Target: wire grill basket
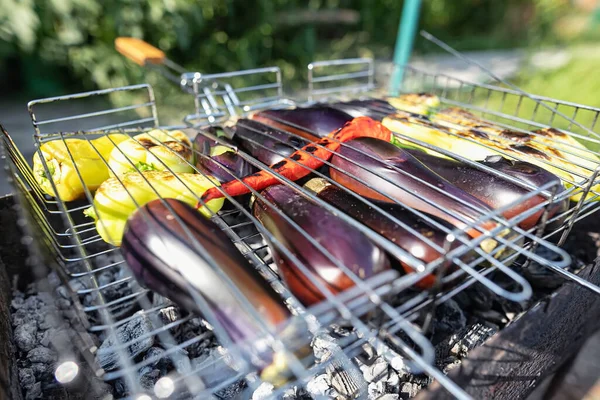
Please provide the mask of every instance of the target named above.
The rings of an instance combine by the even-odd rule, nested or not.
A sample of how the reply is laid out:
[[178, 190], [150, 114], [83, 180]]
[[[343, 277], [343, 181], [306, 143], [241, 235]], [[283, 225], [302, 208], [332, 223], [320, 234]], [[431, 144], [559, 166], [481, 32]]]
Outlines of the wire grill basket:
[[[557, 193], [557, 186], [533, 188], [527, 196], [543, 195], [547, 200], [523, 215], [508, 220], [502, 217], [502, 209], [484, 214], [469, 227], [477, 230], [481, 221], [493, 221], [499, 226], [475, 239], [466, 238], [459, 229], [446, 229], [447, 245], [440, 249], [444, 257], [426, 264], [376, 232], [331, 206], [306, 189], [280, 175], [241, 149], [235, 149], [238, 155], [258, 169], [270, 171], [280, 182], [343, 219], [379, 246], [414, 269], [415, 273], [402, 275], [394, 271], [388, 271], [364, 281], [329, 253], [325, 255], [356, 283], [352, 289], [336, 295], [323, 288], [324, 302], [305, 309], [279, 280], [266, 239], [280, 252], [294, 256], [267, 231], [238, 199], [227, 196], [230, 205], [211, 217], [275, 289], [293, 312], [297, 324], [306, 325], [316, 337], [334, 326], [353, 326], [352, 333], [342, 340], [327, 360], [307, 366], [287, 346], [278, 333], [259, 320], [261, 342], [273, 352], [286, 354], [295, 379], [274, 391], [275, 397], [294, 385], [305, 385], [311, 377], [329, 366], [342, 367], [351, 377], [356, 367], [351, 359], [370, 345], [390, 360], [399, 355], [409, 361], [413, 372], [423, 372], [437, 380], [456, 398], [469, 398], [459, 387], [434, 366], [434, 350], [426, 337], [427, 321], [434, 317], [435, 305], [443, 303], [474, 283], [480, 282], [498, 295], [513, 301], [522, 301], [530, 297], [532, 288], [519, 272], [527, 260], [532, 260], [596, 292], [598, 288], [565, 270], [570, 263], [570, 257], [560, 248], [574, 223], [597, 210], [597, 168], [572, 184], [571, 192]], [[206, 333], [181, 341], [174, 332], [179, 327], [195, 318], [192, 314], [166, 321], [162, 317], [173, 304], [138, 285], [129, 272], [117, 248], [104, 243], [92, 222], [83, 217], [83, 210], [93, 204], [94, 195], [87, 189], [83, 200], [71, 202], [46, 196], [40, 188], [30, 167], [5, 131], [3, 141], [7, 157], [14, 168], [14, 179], [51, 255], [58, 263], [60, 273], [72, 291], [82, 318], [89, 330], [113, 339], [109, 347], [90, 350], [99, 358], [109, 353], [117, 358], [114, 368], [96, 369], [105, 380], [123, 379], [132, 396], [144, 393], [133, 373], [156, 360], [131, 358], [131, 349], [147, 338], [158, 338], [168, 348], [162, 356], [170, 358], [177, 367], [167, 380], [160, 383], [200, 398], [216, 394], [233, 382], [244, 378], [252, 389], [261, 385], [261, 379], [251, 362], [253, 343], [233, 346], [225, 330], [204, 303], [199, 304]], [[152, 88], [146, 84], [32, 101], [29, 108], [34, 126], [36, 145], [74, 137], [86, 140], [95, 148], [93, 140], [107, 132], [123, 132], [133, 136], [159, 127], [174, 140], [173, 131], [188, 127], [188, 134], [204, 134], [226, 146], [230, 144], [199, 128], [245, 116], [257, 110], [286, 107], [343, 99], [380, 95], [375, 84], [373, 61], [357, 59], [309, 64], [308, 101], [284, 97], [280, 71], [277, 67], [210, 75], [177, 71], [167, 75], [195, 97], [196, 109], [185, 120], [185, 126], [160, 127]], [[406, 66], [403, 89], [408, 92], [427, 91], [436, 94], [444, 106], [459, 106], [478, 114], [484, 124], [521, 131], [554, 126], [560, 122], [565, 131], [585, 144], [598, 144], [598, 134], [592, 134], [600, 110], [547, 98], [523, 96], [520, 92], [491, 85], [473, 84], [440, 74], [432, 74]], [[110, 107], [79, 115], [56, 115], [55, 104], [106, 96], [115, 91], [129, 91], [144, 94], [137, 103], [117, 108]], [[184, 350], [214, 334], [221, 344], [212, 362], [194, 366]], [[137, 318], [147, 318], [152, 328], [146, 335], [130, 341], [119, 335], [119, 328]], [[562, 215], [546, 219], [548, 206], [577, 192], [582, 192], [581, 200]], [[396, 137], [418, 144], [482, 169], [483, 165], [394, 131]], [[445, 284], [426, 290], [414, 291], [414, 284], [432, 272]], [[520, 219], [543, 210], [542, 224], [527, 231], [518, 226]], [[244, 296], [238, 289], [224, 278], [224, 288], [243, 302]], [[119, 270], [119, 278], [107, 283], [100, 278], [104, 272]], [[514, 282], [515, 291], [508, 290], [494, 278], [499, 275]], [[302, 272], [311, 283], [322, 287], [307, 267], [299, 263]], [[482, 251], [485, 240], [493, 240], [497, 247], [491, 252]], [[561, 111], [558, 115], [539, 108], [539, 101]], [[449, 260], [460, 268], [448, 274], [442, 274]], [[351, 193], [317, 169], [314, 174]], [[553, 257], [544, 258], [533, 250], [544, 246]], [[356, 378], [355, 396], [365, 392], [365, 385]], [[221, 378], [217, 383], [208, 378], [219, 369]], [[472, 261], [465, 262], [463, 256], [468, 253], [478, 254]], [[354, 197], [372, 207], [378, 207], [366, 198]], [[558, 246], [545, 240], [559, 235]], [[51, 176], [48, 166], [43, 160], [45, 176]], [[557, 148], [569, 148], [567, 143], [556, 142]], [[571, 115], [570, 121], [558, 121], [566, 114]], [[581, 118], [592, 122], [581, 127]], [[208, 157], [192, 149], [196, 157]], [[240, 86], [239, 82], [245, 80], [252, 85]], [[331, 168], [337, 168], [327, 160], [322, 161]], [[413, 233], [422, 240], [428, 240], [418, 232]], [[338, 73], [340, 65], [349, 71]], [[509, 268], [517, 259], [520, 266]], [[533, 115], [524, 115], [533, 106]], [[115, 298], [115, 288], [123, 289]], [[195, 172], [204, 173], [190, 163]], [[424, 215], [408, 207], [415, 215]], [[371, 111], [384, 113], [375, 107]]]

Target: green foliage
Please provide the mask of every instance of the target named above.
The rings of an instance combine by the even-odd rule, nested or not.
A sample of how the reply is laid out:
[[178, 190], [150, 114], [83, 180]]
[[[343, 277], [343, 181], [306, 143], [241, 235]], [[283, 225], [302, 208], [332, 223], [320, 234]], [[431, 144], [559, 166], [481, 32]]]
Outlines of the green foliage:
[[[402, 7], [402, 1], [394, 0], [255, 0], [2, 0], [0, 7], [0, 75], [14, 77], [12, 89], [28, 91], [30, 96], [48, 96], [70, 91], [119, 86], [146, 81], [162, 86], [164, 78], [148, 73], [116, 52], [113, 43], [117, 36], [131, 36], [141, 38], [165, 51], [171, 59], [188, 69], [210, 73], [273, 65], [281, 66], [285, 81], [299, 86], [304, 76], [306, 64], [313, 60], [361, 56], [373, 56], [391, 58]], [[551, 21], [568, 6], [568, 0], [429, 0], [423, 2], [421, 27], [464, 49], [494, 46], [521, 45], [546, 37]], [[426, 50], [432, 47], [417, 40], [417, 50]], [[319, 14], [328, 11], [332, 17], [325, 21], [318, 18]], [[476, 40], [455, 40], [466, 37]]]

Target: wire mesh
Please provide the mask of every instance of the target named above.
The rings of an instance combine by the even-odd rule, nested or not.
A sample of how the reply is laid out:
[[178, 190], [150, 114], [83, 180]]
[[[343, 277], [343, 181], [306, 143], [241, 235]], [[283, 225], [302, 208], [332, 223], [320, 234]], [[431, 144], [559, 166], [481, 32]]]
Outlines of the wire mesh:
[[[224, 194], [231, 205], [210, 218], [223, 229], [240, 250], [272, 285], [296, 316], [297, 324], [310, 326], [313, 333], [343, 321], [351, 324], [356, 332], [340, 344], [340, 350], [326, 362], [308, 366], [288, 349], [279, 332], [255, 317], [261, 333], [256, 336], [275, 354], [283, 352], [291, 359], [289, 366], [296, 378], [275, 391], [275, 397], [291, 386], [305, 384], [310, 377], [330, 364], [338, 364], [349, 371], [353, 368], [352, 359], [365, 343], [412, 360], [414, 371], [423, 371], [439, 381], [457, 398], [469, 397], [432, 365], [433, 349], [421, 332], [428, 327], [422, 322], [433, 315], [431, 305], [440, 304], [476, 282], [484, 284], [497, 294], [515, 301], [527, 299], [531, 293], [531, 286], [516, 270], [508, 267], [515, 259], [526, 257], [574, 279], [564, 269], [571, 261], [563, 250], [543, 239], [562, 231], [567, 233], [574, 221], [596, 210], [586, 196], [565, 214], [560, 228], [544, 233], [546, 225], [561, 219], [546, 219], [548, 207], [577, 190], [594, 194], [595, 173], [583, 183], [574, 182], [575, 189], [565, 195], [554, 184], [532, 189], [523, 182], [516, 182], [531, 191], [514, 203], [541, 195], [546, 200], [519, 216], [505, 219], [501, 209], [490, 212], [479, 210], [477, 221], [466, 221], [466, 226], [481, 233], [475, 240], [467, 237], [459, 230], [441, 226], [421, 212], [383, 194], [391, 201], [404, 206], [412, 213], [446, 232], [447, 244], [439, 250], [443, 257], [429, 263], [424, 262], [373, 230], [340, 211], [300, 185], [284, 177], [246, 151], [213, 134], [210, 129], [192, 131], [231, 149], [239, 157], [259, 170], [269, 171], [281, 183], [337, 216], [395, 258], [410, 266], [416, 272], [404, 275], [391, 270], [364, 281], [280, 210], [251, 188], [252, 194], [287, 221], [334, 265], [353, 281], [354, 287], [340, 294], [333, 293], [269, 231], [262, 226], [242, 201]], [[152, 321], [152, 329], [147, 335], [171, 344], [165, 355], [182, 367], [168, 377], [171, 383], [195, 396], [214, 394], [236, 380], [245, 379], [253, 389], [262, 383], [259, 373], [252, 365], [252, 343], [233, 344], [210, 307], [198, 297], [208, 334], [215, 334], [224, 347], [213, 364], [193, 367], [183, 351], [204, 338], [200, 336], [181, 342], [174, 333], [175, 329], [191, 319], [190, 315], [165, 323], [157, 316], [171, 305], [137, 284], [128, 271], [117, 247], [105, 244], [94, 225], [83, 217], [83, 210], [94, 206], [94, 194], [86, 188], [80, 170], [75, 173], [85, 190], [84, 198], [76, 202], [48, 198], [40, 188], [30, 167], [5, 133], [10, 155], [29, 191], [27, 201], [78, 300], [90, 330], [113, 338], [113, 346], [97, 351], [118, 355], [118, 368], [104, 372], [104, 379], [125, 379], [131, 394], [144, 393], [133, 373], [153, 361], [131, 359], [126, 351], [137, 344], [119, 339], [117, 329], [140, 315], [131, 312], [137, 310]], [[304, 103], [284, 98], [279, 69], [267, 69], [227, 74], [184, 76], [181, 81], [187, 89], [191, 78], [197, 109], [185, 122], [195, 127], [220, 123], [266, 108], [285, 107]], [[94, 139], [108, 132], [125, 132], [135, 140], [135, 134], [145, 133], [153, 138], [159, 125], [153, 93], [148, 85], [116, 89], [147, 91], [147, 98], [136, 105], [72, 116], [40, 117], [39, 107], [112, 93], [108, 90], [29, 102], [38, 147], [55, 140], [82, 139], [96, 151], [105, 166], [111, 171], [111, 164], [94, 144]], [[373, 87], [373, 64], [367, 60], [350, 60], [368, 67], [363, 72], [321, 77], [311, 87], [311, 100], [325, 95], [328, 101], [346, 99], [347, 92], [369, 94]], [[326, 300], [308, 309], [304, 308], [279, 280], [272, 256], [275, 250], [295, 260], [302, 274], [321, 291]], [[464, 83], [458, 87], [431, 85], [424, 79], [420, 87], [434, 92], [444, 104], [462, 106], [476, 112], [477, 102], [451, 103], [465, 94]], [[359, 196], [330, 178], [323, 169], [312, 169], [311, 173], [350, 195], [410, 232], [410, 227], [369, 200]], [[538, 128], [546, 126], [534, 119], [519, 121], [518, 116], [502, 115], [504, 122], [490, 118], [496, 110], [481, 107], [482, 124], [501, 124], [517, 130], [516, 123], [527, 122]], [[190, 150], [197, 159], [209, 159], [208, 155], [173, 135], [179, 127], [162, 127], [161, 132]], [[409, 290], [428, 274], [437, 274], [443, 284], [416, 293]], [[469, 162], [463, 157], [394, 131], [396, 137], [430, 148], [459, 161]], [[88, 124], [89, 119], [134, 111], [135, 117], [114, 122]], [[518, 226], [522, 220], [541, 211], [544, 215], [539, 226], [526, 231]], [[520, 289], [514, 292], [506, 290], [491, 277], [494, 271], [500, 271]], [[100, 285], [97, 278], [111, 268], [125, 271], [120, 279]], [[221, 382], [206, 385], [207, 370], [217, 364], [223, 373]], [[62, 132], [57, 124], [87, 122], [86, 128], [73, 133]], [[244, 294], [222, 275], [223, 288], [244, 303]], [[336, 91], [334, 84], [339, 80], [346, 88], [349, 78], [367, 81], [351, 90]], [[551, 262], [532, 251], [536, 246], [545, 246], [554, 257]], [[207, 174], [195, 163], [182, 157], [181, 161], [199, 174]], [[299, 150], [307, 140], [291, 132], [283, 132], [298, 140], [293, 150]], [[109, 293], [116, 287], [126, 287], [126, 294], [112, 299]], [[443, 212], [443, 204], [421, 196], [421, 200]], [[199, 201], [201, 193], [196, 193], [179, 177], [181, 186]], [[254, 73], [276, 78], [270, 83], [257, 83], [262, 77], [251, 78]], [[404, 295], [407, 299], [399, 306], [392, 306], [389, 300]], [[266, 151], [274, 150], [254, 138], [251, 143]], [[140, 170], [133, 172], [140, 174], [159, 198], [158, 188], [151, 184]], [[267, 130], [245, 125], [259, 135], [268, 136]], [[251, 86], [239, 87], [240, 77], [250, 78]], [[488, 230], [480, 227], [484, 221], [493, 221], [495, 228]], [[411, 234], [427, 243], [429, 238], [412, 229]], [[408, 74], [404, 90], [413, 91], [409, 84], [416, 80]], [[321, 162], [330, 169], [339, 169], [326, 157]], [[488, 253], [481, 247], [493, 240], [495, 248]], [[356, 180], [373, 190], [378, 189], [355, 175]], [[76, 280], [85, 279], [90, 282], [78, 290]], [[327, 92], [319, 92], [316, 85], [327, 82]], [[53, 176], [42, 157], [43, 173]], [[72, 164], [77, 156], [65, 146]], [[159, 157], [162, 169], [173, 172]], [[330, 64], [313, 64], [313, 68], [335, 66]], [[471, 161], [474, 167], [485, 170], [485, 166]], [[502, 88], [490, 88], [495, 93], [505, 93]], [[449, 196], [438, 188], [431, 187], [442, 196]], [[387, 177], [376, 174], [378, 178], [393, 184]], [[394, 166], [388, 166], [401, 174], [407, 174]], [[356, 392], [365, 391], [359, 381]], [[447, 271], [449, 262], [458, 268]], [[364, 169], [351, 159], [345, 161]], [[385, 113], [375, 106], [370, 111]], [[288, 162], [297, 163], [293, 158], [287, 157]], [[223, 83], [232, 77], [234, 83]], [[554, 100], [556, 107], [564, 104]], [[420, 184], [432, 186], [421, 179]]]

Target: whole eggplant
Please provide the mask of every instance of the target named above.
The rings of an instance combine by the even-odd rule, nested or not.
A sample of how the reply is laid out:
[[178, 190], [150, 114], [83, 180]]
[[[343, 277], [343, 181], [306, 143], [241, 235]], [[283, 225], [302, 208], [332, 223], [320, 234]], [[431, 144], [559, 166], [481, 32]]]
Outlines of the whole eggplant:
[[234, 142], [256, 158], [267, 165], [272, 165], [291, 155], [296, 149], [304, 146], [308, 141], [281, 130], [269, 126], [257, 121], [249, 119], [239, 119], [235, 126], [231, 127]]
[[[405, 224], [420, 235], [415, 234], [403, 226], [397, 224], [385, 215], [343, 190], [333, 185], [321, 178], [314, 178], [304, 186], [314, 192], [318, 197], [352, 217], [360, 221], [375, 231], [388, 239], [413, 256], [426, 264], [430, 263], [443, 256], [443, 252], [437, 249], [444, 249], [447, 235], [444, 231], [414, 214], [401, 205], [387, 203], [376, 200], [371, 200], [375, 205]], [[420, 288], [430, 288], [434, 283], [436, 278], [432, 275], [428, 275], [417, 283]], [[452, 231], [453, 226], [433, 216], [429, 217], [436, 222]], [[408, 273], [414, 272], [414, 268], [408, 264], [400, 262], [403, 269]], [[452, 250], [460, 246], [459, 241], [453, 241], [447, 250]], [[470, 255], [462, 260], [469, 261], [473, 257]]]
[[315, 141], [330, 134], [331, 132], [341, 128], [347, 122], [354, 118], [344, 111], [324, 105], [315, 105], [317, 106], [291, 109], [278, 109], [261, 111], [253, 115], [252, 119], [259, 121], [286, 131], [294, 133], [311, 141]]
[[[467, 233], [474, 238], [482, 233], [477, 229], [467, 227], [467, 223], [475, 222], [485, 213], [492, 212], [491, 208], [480, 200], [460, 189], [432, 171], [412, 155], [388, 142], [371, 138], [359, 138], [347, 142], [332, 158], [332, 164], [337, 168], [330, 168], [330, 175], [334, 180], [357, 193], [370, 198], [393, 203], [388, 196], [411, 207], [436, 216], [461, 229], [467, 229]], [[490, 230], [496, 227], [496, 223], [492, 221], [484, 221], [479, 226], [484, 229]], [[442, 192], [420, 182], [415, 177], [439, 188]], [[434, 202], [435, 206], [416, 196], [418, 193], [426, 199]], [[358, 177], [374, 189], [358, 181], [353, 177]]]
[[172, 300], [186, 310], [197, 313], [201, 311], [191, 291], [203, 296], [220, 322], [234, 340], [245, 340], [257, 331], [254, 320], [244, 312], [242, 304], [229, 290], [211, 264], [211, 258], [245, 295], [248, 301], [267, 322], [275, 326], [286, 320], [290, 315], [281, 298], [240, 253], [225, 233], [216, 225], [187, 204], [175, 199], [156, 199], [138, 210], [128, 219], [121, 247], [121, 252], [136, 278], [146, 287]]
[[[301, 338], [307, 335], [306, 326], [284, 323], [292, 316], [282, 299], [239, 251], [224, 232], [210, 220], [201, 216], [189, 205], [174, 199], [158, 199], [147, 204], [134, 213], [128, 221], [121, 248], [124, 258], [137, 280], [144, 286], [172, 300], [182, 308], [194, 313], [203, 313], [196, 299], [200, 295], [232, 341], [237, 344], [247, 341], [252, 344], [253, 362], [263, 372], [262, 376], [277, 384], [288, 372], [279, 353], [274, 354], [267, 346], [256, 346], [260, 323], [245, 306], [249, 305], [262, 321], [274, 329], [281, 329], [282, 340], [287, 341], [296, 348], [296, 354], [306, 354], [309, 348]], [[241, 292], [245, 299], [237, 298], [219, 273], [217, 267]]]
[[[196, 168], [214, 177], [221, 183], [230, 181], [236, 177], [241, 178], [258, 171], [253, 165], [247, 162], [229, 147], [221, 145], [216, 141], [205, 135], [200, 131], [195, 137], [193, 145], [196, 156]], [[219, 127], [210, 127], [205, 130], [218, 136], [222, 136], [222, 140], [231, 144], [235, 144], [230, 140], [222, 135], [223, 129]]]
[[[275, 210], [277, 209], [297, 224], [311, 237], [328, 251], [332, 257], [347, 267], [359, 278], [366, 279], [389, 268], [389, 262], [384, 252], [370, 241], [364, 234], [349, 224], [298, 193], [293, 188], [283, 185], [275, 185], [266, 189], [261, 193], [265, 200], [256, 198], [253, 205], [253, 212], [255, 216], [270, 233], [311, 271], [314, 277], [334, 294], [341, 292], [353, 286], [354, 282], [324, 254], [316, 247], [297, 229], [279, 213]], [[304, 305], [309, 306], [325, 299], [324, 295], [301, 270], [295, 262], [271, 244], [273, 255], [283, 279], [291, 291]]]
[[[512, 206], [502, 214], [505, 218], [510, 219], [546, 201], [546, 196], [538, 195], [519, 202], [530, 190], [517, 184], [471, 165], [455, 160], [439, 157], [415, 150], [407, 150], [412, 155], [436, 173], [463, 190], [495, 209], [507, 206]], [[480, 163], [486, 166], [520, 180], [535, 187], [539, 187], [551, 183], [557, 184], [557, 194], [565, 190], [559, 178], [538, 166], [526, 162], [509, 160], [500, 156], [490, 156]], [[519, 223], [520, 227], [527, 230], [534, 227], [539, 221], [543, 213], [543, 208]], [[549, 210], [549, 218], [557, 213], [565, 211], [569, 201], [565, 200], [552, 204]]]

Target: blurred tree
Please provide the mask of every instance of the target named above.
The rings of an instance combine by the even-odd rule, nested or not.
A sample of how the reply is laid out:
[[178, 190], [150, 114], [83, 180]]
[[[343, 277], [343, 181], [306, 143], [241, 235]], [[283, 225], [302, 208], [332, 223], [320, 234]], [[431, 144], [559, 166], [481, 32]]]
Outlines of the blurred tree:
[[[0, 0], [0, 73], [10, 85], [8, 89], [24, 89], [32, 96], [45, 96], [75, 90], [110, 87], [155, 79], [144, 75], [143, 69], [127, 61], [113, 49], [113, 40], [119, 36], [132, 36], [142, 38], [165, 51], [170, 58], [190, 69], [206, 72], [228, 71], [275, 64], [281, 67], [286, 81], [297, 82], [304, 73], [305, 65], [312, 60], [353, 56], [373, 56], [391, 58], [402, 2], [395, 0], [308, 0], [146, 0]], [[459, 48], [466, 49], [522, 45], [547, 39], [554, 18], [569, 9], [569, 0], [430, 0], [423, 2], [421, 26]], [[428, 50], [428, 45], [417, 40], [417, 50]]]

